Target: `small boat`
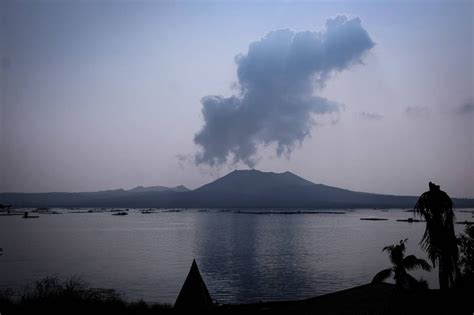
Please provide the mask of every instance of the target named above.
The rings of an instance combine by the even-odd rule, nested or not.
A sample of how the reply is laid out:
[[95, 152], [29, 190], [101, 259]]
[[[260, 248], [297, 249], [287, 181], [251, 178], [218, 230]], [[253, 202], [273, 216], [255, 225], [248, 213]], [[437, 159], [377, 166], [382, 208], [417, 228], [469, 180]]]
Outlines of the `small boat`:
[[127, 212], [130, 210], [128, 209], [123, 210], [121, 209], [113, 209], [109, 211], [112, 212]]
[[39, 216], [35, 215], [29, 215], [29, 212], [25, 212], [23, 216], [21, 217], [25, 219], [35, 218], [39, 218]]
[[128, 213], [124, 211], [120, 212], [117, 212], [112, 214], [112, 215], [117, 216], [123, 216], [128, 215]]
[[375, 218], [370, 217], [366, 218], [360, 218], [360, 220], [376, 221], [386, 221], [389, 219], [385, 218]]
[[417, 222], [426, 222], [423, 220], [416, 219], [410, 218], [406, 219], [399, 219], [395, 221], [400, 222], [406, 222], [410, 223]]

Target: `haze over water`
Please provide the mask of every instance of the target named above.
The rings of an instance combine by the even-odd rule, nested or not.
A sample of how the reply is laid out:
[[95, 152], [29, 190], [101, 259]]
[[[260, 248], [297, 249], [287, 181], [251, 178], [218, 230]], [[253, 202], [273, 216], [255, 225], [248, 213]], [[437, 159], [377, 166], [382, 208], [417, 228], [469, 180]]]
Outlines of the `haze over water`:
[[[93, 286], [118, 289], [128, 299], [133, 300], [142, 298], [146, 301], [173, 303], [185, 278], [194, 257], [212, 296], [219, 303], [251, 302], [273, 300], [303, 299], [368, 283], [377, 272], [390, 266], [387, 254], [381, 251], [384, 246], [396, 243], [401, 239], [408, 238], [407, 253], [427, 258], [418, 245], [426, 223], [408, 223], [395, 221], [412, 217], [412, 213], [401, 210], [333, 210], [347, 212], [343, 214], [330, 214], [258, 215], [210, 210], [206, 212], [191, 210], [145, 214], [133, 209], [128, 216], [112, 216], [110, 212], [98, 213], [74, 213], [61, 209], [54, 210], [66, 212], [60, 215], [41, 215], [40, 219], [24, 220], [17, 216], [0, 218], [0, 238], [4, 253], [0, 258], [1, 288], [20, 287], [46, 276], [57, 275], [61, 277], [79, 275]], [[432, 288], [437, 288], [437, 269], [427, 273], [414, 273], [415, 277], [423, 276]], [[457, 221], [469, 220], [473, 214], [456, 211]], [[389, 221], [360, 221], [362, 217], [388, 217]], [[456, 225], [457, 234], [463, 231], [465, 225]]]

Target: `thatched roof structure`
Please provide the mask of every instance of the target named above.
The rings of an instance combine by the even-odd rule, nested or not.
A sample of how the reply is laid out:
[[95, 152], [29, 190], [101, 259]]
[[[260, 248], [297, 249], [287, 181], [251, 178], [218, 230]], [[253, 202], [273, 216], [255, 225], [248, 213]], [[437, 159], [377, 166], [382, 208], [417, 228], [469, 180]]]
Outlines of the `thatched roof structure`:
[[193, 260], [189, 273], [182, 287], [174, 305], [174, 310], [186, 310], [201, 311], [208, 310], [213, 307], [213, 302], [208, 290], [202, 278], [195, 260]]

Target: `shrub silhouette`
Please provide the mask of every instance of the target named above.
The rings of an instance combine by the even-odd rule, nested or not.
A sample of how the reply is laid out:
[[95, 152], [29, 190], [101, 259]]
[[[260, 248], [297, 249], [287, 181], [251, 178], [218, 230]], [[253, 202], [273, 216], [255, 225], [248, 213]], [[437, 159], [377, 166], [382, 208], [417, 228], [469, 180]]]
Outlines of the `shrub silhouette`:
[[396, 244], [384, 247], [382, 251], [386, 251], [389, 255], [391, 261], [393, 265], [393, 267], [383, 270], [376, 274], [371, 283], [381, 282], [389, 278], [393, 275], [396, 286], [407, 289], [427, 288], [427, 282], [423, 280], [417, 280], [406, 271], [408, 271], [420, 268], [426, 271], [430, 271], [431, 267], [424, 259], [420, 259], [413, 255], [405, 256], [405, 243], [408, 239], [405, 239]]

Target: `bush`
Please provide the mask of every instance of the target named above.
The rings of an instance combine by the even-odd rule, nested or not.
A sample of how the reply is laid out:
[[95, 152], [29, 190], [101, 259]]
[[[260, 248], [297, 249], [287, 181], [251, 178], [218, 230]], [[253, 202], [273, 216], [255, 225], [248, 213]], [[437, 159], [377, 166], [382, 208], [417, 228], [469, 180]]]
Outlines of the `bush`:
[[143, 301], [129, 303], [123, 300], [121, 296], [114, 290], [110, 289], [92, 288], [88, 284], [78, 277], [73, 277], [61, 282], [57, 277], [48, 277], [40, 280], [20, 291], [6, 290], [0, 293], [0, 311], [1, 315], [18, 314], [79, 314], [83, 315], [100, 314], [160, 314], [169, 313], [171, 309], [170, 305], [156, 304], [148, 304]]

